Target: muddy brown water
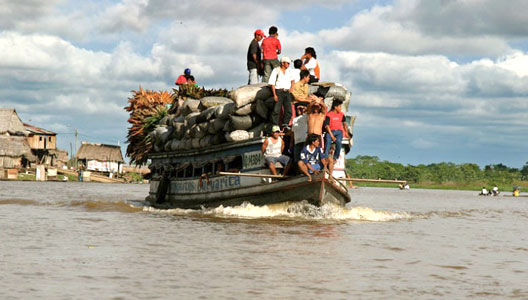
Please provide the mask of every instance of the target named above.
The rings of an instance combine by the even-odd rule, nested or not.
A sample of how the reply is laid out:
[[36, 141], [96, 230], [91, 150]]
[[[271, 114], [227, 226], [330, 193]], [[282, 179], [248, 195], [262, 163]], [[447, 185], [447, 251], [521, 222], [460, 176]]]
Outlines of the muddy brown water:
[[364, 188], [350, 191], [353, 201], [344, 209], [333, 207], [316, 208], [306, 204], [259, 207], [248, 205], [201, 210], [159, 210], [150, 208], [142, 201], [147, 194], [148, 185], [41, 182], [0, 182], [0, 299], [439, 299], [528, 299], [528, 198], [498, 197], [478, 197], [477, 192]]

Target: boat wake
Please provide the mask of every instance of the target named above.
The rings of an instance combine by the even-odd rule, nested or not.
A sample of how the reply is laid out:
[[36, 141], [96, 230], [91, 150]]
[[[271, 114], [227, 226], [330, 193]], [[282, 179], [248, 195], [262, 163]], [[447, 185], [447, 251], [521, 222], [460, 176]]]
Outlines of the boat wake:
[[366, 207], [342, 207], [337, 205], [329, 204], [319, 207], [309, 204], [307, 201], [258, 206], [247, 203], [237, 206], [221, 206], [214, 208], [202, 208], [201, 210], [183, 209], [159, 209], [149, 206], [148, 202], [139, 200], [113, 201], [105, 199], [58, 201], [49, 202], [24, 199], [0, 199], [0, 205], [51, 206], [55, 207], [76, 208], [87, 211], [100, 212], [120, 212], [129, 213], [146, 212], [160, 214], [202, 217], [242, 219], [268, 219], [291, 220], [314, 220], [329, 221], [333, 222], [338, 221], [352, 221], [385, 222], [411, 219], [418, 216], [404, 212], [395, 212], [376, 210]]
[[199, 215], [223, 218], [264, 219], [280, 219], [338, 221], [356, 221], [379, 222], [385, 222], [412, 219], [412, 215], [404, 212], [377, 211], [367, 207], [353, 207], [349, 208], [336, 205], [329, 204], [319, 207], [312, 205], [305, 201], [301, 202], [289, 203], [284, 203], [262, 206], [256, 206], [249, 203], [245, 203], [239, 206], [227, 207], [221, 206], [214, 208], [203, 208], [200, 210], [176, 209], [163, 210], [150, 207], [144, 207], [143, 210], [148, 212], [175, 215]]

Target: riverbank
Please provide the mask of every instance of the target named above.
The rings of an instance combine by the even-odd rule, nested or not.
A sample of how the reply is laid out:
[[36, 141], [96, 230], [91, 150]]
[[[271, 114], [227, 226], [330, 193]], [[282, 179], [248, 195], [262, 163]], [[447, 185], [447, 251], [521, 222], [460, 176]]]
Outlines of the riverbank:
[[[134, 172], [127, 172], [120, 177], [127, 183], [145, 183], [142, 174]], [[34, 172], [22, 173], [23, 172], [17, 174], [17, 179], [8, 179], [0, 178], [0, 180], [5, 181], [36, 181], [36, 177]], [[71, 182], [77, 182], [78, 180], [77, 176], [70, 174], [58, 174], [55, 179], [47, 181]]]
[[[478, 192], [484, 187], [489, 190], [495, 186], [484, 181], [475, 181], [473, 182], [449, 182], [441, 183], [427, 182], [409, 183], [411, 188], [429, 189], [438, 190], [453, 190], [470, 191], [474, 191]], [[499, 191], [508, 193], [512, 191], [513, 186], [519, 186], [521, 189], [521, 191], [528, 191], [528, 181], [514, 181], [510, 183], [505, 183], [497, 184]], [[354, 183], [355, 186], [364, 187], [373, 187], [394, 188], [398, 188], [398, 185], [394, 184], [378, 183]]]

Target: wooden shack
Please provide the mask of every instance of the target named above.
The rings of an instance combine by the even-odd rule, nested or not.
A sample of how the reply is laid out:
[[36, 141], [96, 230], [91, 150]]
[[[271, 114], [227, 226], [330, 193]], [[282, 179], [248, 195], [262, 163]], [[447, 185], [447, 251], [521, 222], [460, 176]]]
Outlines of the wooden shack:
[[27, 140], [28, 133], [26, 130], [15, 109], [0, 108], [0, 168], [11, 169], [29, 166], [30, 162], [36, 161], [36, 157], [32, 153]]
[[116, 145], [100, 144], [96, 143], [82, 142], [81, 146], [77, 152], [76, 157], [78, 161], [82, 164], [84, 169], [90, 171], [94, 171], [106, 173], [121, 173], [124, 160], [122, 155], [120, 146]]
[[49, 166], [56, 166], [60, 167], [67, 164], [68, 160], [68, 153], [63, 150], [57, 149], [57, 134], [54, 132], [25, 123], [23, 124], [28, 134], [27, 139], [33, 153], [38, 159], [38, 163]]
[[23, 124], [28, 134], [28, 143], [33, 150], [52, 150], [56, 149], [56, 133], [25, 123]]

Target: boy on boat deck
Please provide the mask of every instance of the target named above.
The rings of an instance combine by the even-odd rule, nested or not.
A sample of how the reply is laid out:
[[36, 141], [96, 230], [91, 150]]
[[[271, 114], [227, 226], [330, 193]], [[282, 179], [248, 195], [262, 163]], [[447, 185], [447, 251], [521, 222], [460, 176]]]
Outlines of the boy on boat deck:
[[270, 170], [273, 175], [277, 175], [277, 171], [275, 165], [279, 161], [284, 167], [285, 165], [283, 175], [285, 175], [290, 171], [291, 165], [290, 158], [287, 156], [282, 154], [284, 150], [284, 143], [280, 135], [280, 127], [276, 125], [272, 127], [272, 135], [263, 142], [261, 151], [264, 155], [265, 161]]
[[308, 181], [312, 181], [311, 174], [318, 174], [322, 168], [325, 172], [327, 169], [328, 162], [327, 158], [323, 158], [323, 154], [321, 148], [319, 147], [320, 143], [320, 136], [316, 134], [309, 134], [307, 140], [307, 144], [301, 152], [300, 157], [298, 164], [299, 169], [308, 177]]
[[[324, 128], [326, 129], [325, 140], [324, 139], [325, 146], [324, 157], [329, 159], [329, 164], [330, 174], [334, 174], [333, 173], [334, 166], [338, 159], [341, 153], [342, 143], [343, 138], [349, 139], [346, 120], [343, 112], [342, 111], [342, 101], [336, 100], [332, 103], [332, 108], [330, 112], [326, 113], [326, 116], [324, 124]], [[334, 154], [329, 156], [332, 143], [336, 143]]]

